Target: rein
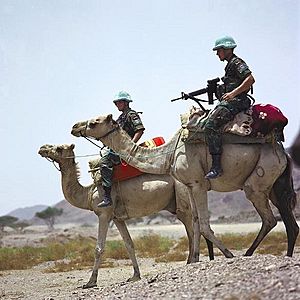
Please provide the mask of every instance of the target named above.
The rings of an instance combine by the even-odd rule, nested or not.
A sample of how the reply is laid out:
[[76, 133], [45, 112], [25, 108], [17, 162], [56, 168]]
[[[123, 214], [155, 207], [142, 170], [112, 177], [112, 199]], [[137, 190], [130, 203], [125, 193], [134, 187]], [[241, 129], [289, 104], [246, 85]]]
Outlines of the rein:
[[56, 169], [60, 172], [61, 172], [61, 169], [58, 167], [56, 165], [54, 160], [50, 159], [47, 157], [46, 158], [47, 160], [53, 164]]
[[116, 126], [112, 129], [106, 133], [102, 136], [98, 138], [90, 138], [86, 136], [86, 132], [88, 125], [89, 122], [87, 122], [85, 127], [84, 134], [80, 131], [80, 136], [84, 138], [91, 143], [102, 150], [105, 146], [104, 144], [102, 147], [97, 144], [91, 140], [93, 139], [97, 141], [99, 141], [101, 139], [106, 137], [112, 133], [119, 129], [119, 125]]
[[[83, 157], [87, 157], [96, 156], [100, 154], [91, 154], [89, 155], [85, 155], [73, 156], [65, 157], [63, 158], [70, 159], [79, 158]], [[55, 161], [54, 160], [47, 157], [45, 157], [46, 159], [47, 160], [53, 164], [56, 169], [60, 172], [62, 172], [60, 168], [57, 166]]]

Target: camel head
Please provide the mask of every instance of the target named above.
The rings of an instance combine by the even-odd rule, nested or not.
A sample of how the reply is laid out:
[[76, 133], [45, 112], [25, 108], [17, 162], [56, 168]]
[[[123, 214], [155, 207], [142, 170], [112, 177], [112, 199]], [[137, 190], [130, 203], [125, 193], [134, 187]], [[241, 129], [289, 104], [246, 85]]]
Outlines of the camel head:
[[98, 138], [100, 139], [105, 136], [112, 131], [112, 130], [116, 128], [117, 123], [113, 119], [111, 114], [110, 114], [106, 116], [100, 116], [86, 121], [82, 121], [77, 123], [72, 127], [71, 134], [77, 137], [84, 136]]
[[60, 164], [63, 160], [74, 157], [74, 153], [73, 149], [76, 148], [74, 144], [69, 145], [65, 144], [61, 145], [54, 145], [46, 144], [42, 146], [41, 146], [38, 152], [42, 157], [48, 158]]
[[192, 106], [192, 108], [190, 110], [189, 120], [187, 124], [187, 128], [190, 129], [196, 127], [203, 118], [205, 115], [205, 111], [202, 110], [202, 109]]

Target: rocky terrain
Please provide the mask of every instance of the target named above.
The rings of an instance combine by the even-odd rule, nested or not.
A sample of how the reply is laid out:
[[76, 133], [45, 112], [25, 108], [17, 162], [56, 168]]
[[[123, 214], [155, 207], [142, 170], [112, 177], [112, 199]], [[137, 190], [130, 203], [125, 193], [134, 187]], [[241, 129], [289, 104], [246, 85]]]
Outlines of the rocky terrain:
[[132, 268], [128, 266], [120, 266], [116, 268], [104, 269], [99, 269], [98, 287], [90, 289], [82, 289], [81, 286], [89, 279], [90, 270], [79, 270], [61, 273], [43, 273], [48, 265], [42, 265], [30, 270], [0, 272], [0, 299], [55, 300], [115, 299], [198, 299], [257, 300], [261, 299], [272, 300], [295, 300], [300, 299], [300, 256], [299, 251], [293, 258], [277, 257], [270, 255], [255, 255], [251, 257], [244, 257], [239, 253], [235, 253], [236, 257], [232, 259], [217, 257], [215, 261], [209, 262], [206, 257], [201, 257], [201, 262], [187, 266], [183, 262], [158, 264], [149, 259], [139, 260], [143, 277], [140, 281], [127, 283], [126, 279], [132, 275]]
[[[235, 258], [229, 259], [219, 256], [213, 261], [208, 261], [207, 257], [201, 256], [199, 263], [186, 266], [184, 262], [156, 263], [151, 259], [138, 258], [142, 277], [141, 281], [134, 282], [125, 282], [132, 274], [132, 268], [128, 260], [119, 261], [117, 267], [111, 268], [103, 268], [99, 269], [98, 287], [90, 289], [81, 289], [82, 285], [86, 283], [91, 273], [91, 269], [75, 270], [69, 272], [53, 273], [48, 273], [47, 269], [54, 265], [51, 261], [37, 266], [29, 270], [0, 271], [0, 299], [6, 300], [19, 299], [47, 300], [120, 299], [206, 299], [248, 300], [269, 299], [295, 300], [300, 298], [300, 250], [298, 247], [293, 258], [288, 258], [283, 255], [278, 257], [270, 255], [255, 255], [251, 257], [243, 257], [244, 250], [234, 252]], [[96, 237], [96, 218], [92, 212], [81, 210], [73, 207], [64, 200], [56, 204], [56, 208], [62, 208], [65, 212], [57, 219], [58, 229], [51, 233], [44, 230], [37, 224], [42, 224], [41, 220], [33, 218], [35, 212], [43, 207], [26, 208], [22, 213], [22, 208], [10, 214], [22, 219], [29, 219], [35, 226], [26, 229], [21, 233], [8, 233], [3, 240], [5, 246], [12, 247], [20, 247], [26, 245], [33, 245], [38, 246], [42, 239], [51, 235], [65, 235], [70, 237], [74, 234]], [[235, 223], [259, 221], [257, 214], [241, 192], [227, 193], [225, 194], [210, 192], [209, 198], [211, 218], [215, 223], [223, 223], [230, 222]], [[140, 224], [168, 224], [176, 222], [167, 212], [138, 220], [141, 227], [140, 234], [145, 234], [145, 227]], [[298, 193], [298, 204], [296, 208], [296, 215], [300, 215], [300, 201], [299, 197], [300, 185], [300, 169], [294, 169], [294, 178], [295, 188]], [[167, 227], [169, 231], [174, 229], [174, 236], [178, 237], [185, 232], [179, 225], [155, 227], [155, 233], [166, 234], [161, 228]], [[117, 238], [116, 228], [111, 228], [109, 232], [109, 238]], [[66, 227], [68, 223], [74, 223], [72, 228]], [[242, 226], [235, 227], [241, 230]], [[132, 236], [138, 233], [133, 231]], [[91, 226], [83, 226], [91, 223]]]

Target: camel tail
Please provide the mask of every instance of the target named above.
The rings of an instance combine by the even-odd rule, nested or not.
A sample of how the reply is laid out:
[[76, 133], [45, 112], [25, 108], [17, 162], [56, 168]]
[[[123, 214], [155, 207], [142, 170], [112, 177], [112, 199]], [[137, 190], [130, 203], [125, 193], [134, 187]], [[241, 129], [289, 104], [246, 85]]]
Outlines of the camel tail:
[[285, 224], [288, 242], [287, 256], [292, 256], [296, 240], [299, 233], [299, 228], [292, 211], [295, 207], [297, 202], [296, 194], [294, 190], [293, 184], [292, 173], [292, 164], [291, 159], [286, 153], [287, 159], [287, 164], [286, 168], [279, 178], [275, 182], [273, 186], [273, 192], [276, 199], [272, 200], [272, 195], [271, 198], [272, 202], [278, 209], [283, 222]]
[[294, 188], [292, 174], [292, 162], [290, 157], [287, 153], [286, 155], [287, 159], [287, 164], [286, 168], [279, 178], [276, 180], [273, 186], [273, 190], [276, 196], [279, 205], [283, 208], [287, 208], [293, 211], [297, 203], [297, 199], [296, 194]]

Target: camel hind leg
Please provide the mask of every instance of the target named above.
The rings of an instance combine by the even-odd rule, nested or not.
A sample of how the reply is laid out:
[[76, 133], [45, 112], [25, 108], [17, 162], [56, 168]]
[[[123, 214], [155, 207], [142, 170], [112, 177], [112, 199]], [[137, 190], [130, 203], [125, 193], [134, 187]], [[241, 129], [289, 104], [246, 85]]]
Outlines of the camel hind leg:
[[[283, 171], [286, 165], [286, 159], [284, 153], [275, 149], [275, 150], [267, 146], [262, 146], [260, 156], [255, 168], [245, 182], [243, 188], [247, 198], [251, 201], [260, 216], [262, 220], [262, 226], [257, 236], [252, 244], [245, 254], [247, 256], [251, 256], [255, 250], [268, 233], [276, 226], [277, 222], [273, 214], [269, 204], [269, 195], [276, 178], [278, 178]], [[272, 151], [277, 151], [276, 156]]]
[[250, 186], [245, 185], [244, 188], [245, 193], [247, 198], [251, 201], [262, 220], [262, 225], [260, 230], [257, 236], [252, 244], [248, 250], [246, 251], [245, 256], [251, 256], [254, 252], [261, 242], [270, 231], [276, 226], [277, 222], [274, 216], [270, 207], [268, 198], [264, 192], [256, 191]]
[[293, 186], [293, 182], [291, 174], [291, 162], [289, 157], [287, 155], [287, 166], [285, 170], [281, 176], [274, 182], [273, 188], [270, 195], [272, 203], [277, 207], [281, 216], [283, 223], [285, 224], [288, 242], [287, 256], [292, 257], [297, 237], [299, 233], [299, 227], [296, 221], [293, 212], [294, 207], [295, 209], [297, 199]]

